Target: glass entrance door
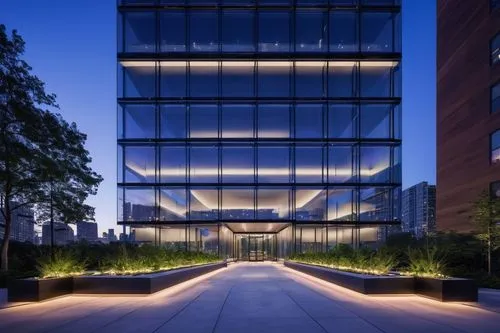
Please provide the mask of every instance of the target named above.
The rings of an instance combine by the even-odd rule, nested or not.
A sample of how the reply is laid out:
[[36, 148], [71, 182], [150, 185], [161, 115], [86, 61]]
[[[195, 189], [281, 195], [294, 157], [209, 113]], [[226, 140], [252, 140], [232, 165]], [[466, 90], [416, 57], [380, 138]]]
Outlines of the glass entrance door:
[[276, 253], [276, 234], [235, 234], [235, 250], [238, 260], [249, 261], [277, 260]]
[[255, 236], [250, 234], [249, 239], [249, 261], [263, 261], [264, 259], [264, 237], [263, 235], [259, 235]]

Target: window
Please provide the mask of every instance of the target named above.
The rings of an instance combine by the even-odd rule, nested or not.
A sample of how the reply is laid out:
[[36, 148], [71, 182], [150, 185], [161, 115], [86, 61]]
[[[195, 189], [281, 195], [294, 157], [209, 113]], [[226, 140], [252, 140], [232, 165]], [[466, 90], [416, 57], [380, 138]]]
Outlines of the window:
[[255, 107], [253, 105], [231, 104], [223, 104], [221, 108], [222, 114], [222, 138], [253, 138], [254, 134], [254, 111]]
[[328, 19], [325, 11], [319, 11], [316, 10], [312, 11], [296, 11], [296, 43], [295, 50], [298, 52], [322, 52], [326, 51], [327, 40], [325, 40], [326, 34], [326, 26]]
[[259, 97], [273, 97], [271, 98], [289, 97], [291, 93], [291, 75], [292, 63], [287, 61], [278, 61], [280, 62], [272, 61], [262, 61], [258, 63], [258, 93]]
[[492, 134], [490, 139], [491, 143], [491, 163], [498, 163], [500, 160], [500, 130], [497, 130]]
[[343, 139], [356, 138], [357, 134], [358, 107], [352, 104], [330, 104], [328, 114], [328, 138], [339, 138]]
[[169, 104], [161, 106], [160, 111], [160, 138], [167, 138], [182, 139], [186, 138], [186, 117], [187, 119], [186, 110], [186, 105], [182, 104]]
[[362, 105], [360, 109], [360, 137], [364, 139], [387, 139], [391, 137], [390, 119], [392, 111], [392, 105], [374, 104], [370, 104], [368, 105]]
[[245, 97], [254, 97], [254, 62], [248, 61], [243, 62], [241, 61], [236, 62], [230, 61], [224, 61], [222, 64], [222, 97], [236, 97], [240, 98]]
[[499, 9], [500, 7], [500, 0], [490, 0], [491, 2], [490, 7], [491, 5], [491, 10]]
[[120, 122], [119, 129], [119, 137], [122, 138], [132, 139], [155, 138], [155, 115], [156, 109], [154, 105], [131, 104], [122, 106], [119, 115]]
[[490, 194], [492, 198], [500, 198], [500, 181], [497, 181], [490, 184]]
[[182, 97], [186, 96], [186, 83], [187, 85], [186, 73], [187, 63], [183, 61], [173, 61], [171, 62], [161, 62], [160, 67], [161, 76], [160, 83], [160, 91], [161, 97], [174, 98]]
[[259, 31], [258, 52], [290, 52], [290, 13], [287, 11], [263, 11], [259, 13]]
[[351, 11], [330, 11], [329, 37], [330, 51], [333, 52], [357, 52], [359, 48], [357, 12]]
[[163, 183], [186, 183], [186, 148], [183, 146], [161, 146], [160, 149], [160, 181]]
[[148, 53], [156, 51], [155, 43], [156, 37], [155, 30], [155, 12], [129, 12], [123, 14], [123, 31], [124, 39], [123, 52], [134, 52]]
[[253, 25], [254, 21], [254, 11], [243, 11], [227, 10], [223, 12], [222, 37], [222, 52], [254, 52], [254, 29]]
[[317, 98], [324, 97], [326, 88], [325, 81], [326, 73], [326, 62], [321, 61], [311, 62], [302, 61], [295, 64], [295, 91], [296, 97], [313, 97]]
[[185, 12], [178, 10], [170, 10], [172, 11], [159, 12], [160, 18], [160, 52], [186, 52], [185, 17]]
[[290, 138], [290, 106], [286, 104], [264, 104], [258, 106], [258, 134], [259, 138]]
[[328, 69], [328, 96], [336, 98], [341, 98], [356, 97], [357, 93], [357, 86], [356, 82], [358, 64], [354, 62], [329, 62]]
[[491, 60], [491, 64], [494, 65], [499, 64], [500, 62], [500, 33], [498, 33], [492, 40], [490, 44]]
[[494, 112], [500, 111], [500, 82], [499, 82], [491, 88], [491, 110], [492, 114]]
[[125, 171], [123, 181], [129, 183], [155, 183], [155, 176], [156, 172], [155, 167], [156, 154], [155, 147], [147, 146], [127, 146], [123, 148], [123, 158]]
[[189, 28], [190, 34], [190, 43], [189, 47], [191, 52], [217, 52], [219, 49], [218, 33], [217, 12], [213, 11], [193, 11], [190, 16]]
[[295, 138], [305, 138], [309, 139], [314, 138], [323, 138], [323, 108], [324, 108], [322, 104], [300, 104], [296, 105], [295, 112]]
[[211, 104], [196, 104], [190, 106], [190, 138], [218, 138], [218, 106]]
[[394, 52], [394, 21], [395, 15], [391, 13], [377, 12], [362, 13], [361, 50], [363, 52]]
[[150, 98], [155, 96], [156, 90], [156, 64], [153, 62], [137, 62], [134, 61], [130, 62], [124, 62], [120, 63], [122, 76], [120, 80], [123, 80], [122, 89], [119, 93], [119, 97], [136, 98]]

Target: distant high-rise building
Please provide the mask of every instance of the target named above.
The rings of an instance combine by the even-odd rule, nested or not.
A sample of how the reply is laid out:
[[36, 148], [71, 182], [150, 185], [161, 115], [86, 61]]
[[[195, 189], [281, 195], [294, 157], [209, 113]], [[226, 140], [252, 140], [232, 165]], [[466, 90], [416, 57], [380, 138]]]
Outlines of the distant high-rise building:
[[[74, 242], [75, 238], [73, 229], [68, 225], [64, 223], [60, 222], [54, 222], [54, 245], [65, 245], [69, 243]], [[51, 245], [51, 226], [49, 222], [42, 225], [42, 245]]]
[[81, 221], [76, 223], [77, 231], [77, 239], [80, 240], [86, 240], [91, 242], [96, 241], [97, 241], [98, 237], [98, 228], [97, 223], [93, 222]]
[[[11, 231], [10, 236], [10, 240], [22, 242], [34, 242], [35, 233], [34, 229], [35, 223], [33, 210], [28, 207], [24, 206], [14, 210], [12, 213]], [[2, 214], [0, 214], [0, 239], [4, 239], [5, 229], [5, 220]], [[16, 203], [11, 203], [12, 206], [16, 205]]]
[[109, 242], [117, 241], [117, 237], [114, 232], [114, 229], [108, 229], [107, 237]]
[[410, 232], [419, 238], [425, 235], [426, 233], [435, 231], [436, 221], [436, 185], [430, 185], [426, 182], [422, 182], [403, 191], [402, 196], [402, 232]]
[[437, 207], [437, 230], [467, 232], [473, 231], [472, 212], [472, 204], [478, 197], [481, 192], [491, 190], [491, 195], [500, 196], [495, 189], [500, 187], [500, 0], [437, 0], [438, 21], [437, 26]]

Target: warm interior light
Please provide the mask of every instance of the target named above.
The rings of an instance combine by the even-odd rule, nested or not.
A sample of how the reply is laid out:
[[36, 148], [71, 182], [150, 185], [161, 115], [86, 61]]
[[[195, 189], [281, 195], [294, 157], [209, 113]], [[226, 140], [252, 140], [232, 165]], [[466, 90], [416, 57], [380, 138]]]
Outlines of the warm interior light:
[[[291, 61], [287, 60], [279, 61], [249, 61], [247, 60], [235, 61], [201, 60], [189, 61], [190, 67], [217, 67], [221, 65], [224, 67], [252, 67], [256, 65], [259, 67], [288, 67], [295, 63], [295, 67], [322, 67], [327, 64], [331, 67], [352, 67], [358, 64], [362, 67], [374, 67], [385, 68], [396, 67], [399, 63], [396, 61], [361, 61], [357, 62], [351, 61]], [[188, 65], [188, 61], [162, 61], [158, 62], [152, 61], [127, 61], [121, 61], [121, 65], [124, 67], [153, 67], [157, 65], [161, 65], [161, 67], [185, 67]]]

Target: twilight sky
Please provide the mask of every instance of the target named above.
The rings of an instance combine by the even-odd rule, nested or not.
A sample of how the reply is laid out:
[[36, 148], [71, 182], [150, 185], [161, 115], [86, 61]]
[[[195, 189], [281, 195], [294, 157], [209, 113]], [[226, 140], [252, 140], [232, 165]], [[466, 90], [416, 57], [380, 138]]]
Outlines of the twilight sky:
[[[100, 233], [110, 228], [117, 229], [116, 222], [116, 72], [116, 0], [87, 0], [83, 1], [61, 0], [42, 1], [38, 0], [0, 0], [0, 24], [5, 24], [8, 30], [17, 29], [27, 43], [25, 58], [33, 68], [35, 74], [47, 84], [47, 92], [57, 93], [60, 112], [67, 121], [76, 122], [80, 130], [88, 135], [87, 147], [93, 158], [93, 168], [104, 177], [97, 196], [90, 198], [89, 203], [96, 207], [96, 217]], [[403, 0], [403, 189], [423, 180], [435, 183], [436, 165], [435, 132], [436, 72], [435, 67], [436, 45], [436, 0]]]

